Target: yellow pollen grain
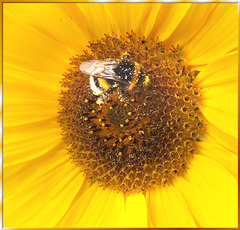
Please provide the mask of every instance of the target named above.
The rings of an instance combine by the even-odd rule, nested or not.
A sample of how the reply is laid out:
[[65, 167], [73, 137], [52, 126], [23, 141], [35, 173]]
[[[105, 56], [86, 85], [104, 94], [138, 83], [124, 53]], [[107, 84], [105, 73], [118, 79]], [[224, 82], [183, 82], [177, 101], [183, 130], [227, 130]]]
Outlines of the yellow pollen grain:
[[107, 141], [107, 139], [104, 139], [105, 144]]
[[96, 102], [96, 104], [101, 105], [105, 104], [104, 103], [103, 100], [99, 98]]
[[124, 125], [122, 124], [120, 124], [120, 127], [124, 127]]
[[122, 140], [123, 139], [119, 138], [119, 142], [122, 142]]
[[131, 140], [132, 140], [132, 136], [129, 136], [128, 139]]
[[136, 99], [131, 99], [132, 102], [136, 101], [134, 100]]
[[102, 123], [103, 128], [105, 125], [105, 123]]
[[122, 152], [119, 152], [118, 155], [121, 156], [122, 154]]
[[93, 110], [92, 109], [92, 113], [95, 113], [97, 111]]
[[144, 132], [145, 131], [141, 130], [140, 129], [139, 134], [144, 134]]
[[129, 117], [132, 113], [133, 112], [128, 112]]
[[89, 100], [85, 99], [85, 103], [88, 103], [88, 101]]
[[116, 145], [114, 142], [113, 144], [114, 148]]
[[103, 120], [101, 119], [97, 120], [100, 122]]
[[129, 54], [126, 50], [122, 55], [123, 56], [129, 56]]
[[147, 85], [148, 84], [150, 80], [149, 76], [146, 76], [145, 78], [144, 85]]
[[127, 104], [125, 102], [124, 106], [127, 107]]
[[125, 122], [128, 123], [129, 121], [129, 119], [126, 119]]
[[110, 106], [109, 108], [111, 111], [112, 107], [112, 106]]
[[93, 134], [93, 131], [88, 132], [91, 134]]
[[83, 119], [86, 121], [89, 119], [86, 117]]

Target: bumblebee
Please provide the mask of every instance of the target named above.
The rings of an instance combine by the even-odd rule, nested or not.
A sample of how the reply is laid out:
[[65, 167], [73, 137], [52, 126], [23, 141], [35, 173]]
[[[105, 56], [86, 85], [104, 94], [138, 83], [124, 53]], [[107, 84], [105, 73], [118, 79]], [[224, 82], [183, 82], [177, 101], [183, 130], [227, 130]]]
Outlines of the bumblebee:
[[85, 74], [90, 75], [90, 86], [92, 91], [94, 95], [100, 96], [104, 100], [106, 99], [108, 94], [118, 89], [119, 89], [121, 98], [124, 98], [125, 93], [132, 90], [136, 87], [140, 85], [144, 82], [146, 77], [144, 73], [143, 68], [138, 63], [133, 61], [129, 59], [129, 55], [123, 55], [121, 60], [90, 60], [83, 62], [80, 66], [80, 70]]

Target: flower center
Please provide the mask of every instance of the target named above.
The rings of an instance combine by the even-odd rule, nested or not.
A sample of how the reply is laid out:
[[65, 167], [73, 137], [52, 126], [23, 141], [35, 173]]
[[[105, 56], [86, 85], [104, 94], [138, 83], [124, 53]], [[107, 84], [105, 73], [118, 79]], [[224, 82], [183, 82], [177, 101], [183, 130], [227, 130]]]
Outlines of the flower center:
[[[91, 42], [84, 54], [72, 59], [72, 68], [65, 76], [62, 83], [63, 90], [60, 99], [60, 108], [59, 122], [62, 128], [63, 137], [67, 144], [70, 157], [77, 166], [79, 166], [91, 183], [97, 182], [101, 186], [123, 192], [144, 191], [156, 185], [170, 183], [177, 175], [181, 175], [186, 171], [188, 162], [195, 152], [196, 141], [201, 141], [204, 130], [204, 126], [201, 120], [201, 114], [197, 106], [200, 95], [199, 91], [193, 84], [198, 72], [189, 69], [184, 62], [182, 49], [177, 46], [167, 50], [162, 42], [138, 36], [132, 32], [125, 37], [119, 38], [115, 35], [105, 37], [95, 42]], [[100, 69], [103, 65], [107, 68], [113, 67], [111, 78], [104, 79], [109, 71]], [[96, 92], [90, 83], [90, 77], [95, 87], [102, 90]], [[92, 76], [88, 68], [94, 68], [96, 74]], [[82, 73], [79, 68], [83, 62], [82, 68], [89, 74]], [[93, 62], [88, 60], [101, 60]]]

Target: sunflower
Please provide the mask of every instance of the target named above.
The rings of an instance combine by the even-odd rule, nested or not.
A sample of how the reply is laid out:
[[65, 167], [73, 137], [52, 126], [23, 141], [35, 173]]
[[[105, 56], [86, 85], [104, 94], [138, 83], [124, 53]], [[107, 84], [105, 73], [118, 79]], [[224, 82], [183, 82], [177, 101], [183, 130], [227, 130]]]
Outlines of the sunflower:
[[[3, 228], [95, 227], [237, 227], [237, 72], [238, 54], [237, 33], [238, 3], [212, 4], [183, 3], [179, 4], [155, 3], [60, 3], [3, 3], [3, 49], [4, 53], [3, 86], [4, 91], [3, 106], [3, 128], [4, 133], [3, 146]], [[135, 60], [135, 66], [141, 74], [135, 88], [126, 92], [126, 100], [118, 95], [120, 88], [116, 88], [102, 99], [103, 106], [94, 102], [101, 97], [93, 93], [89, 88], [89, 77], [79, 70], [80, 64], [90, 59], [124, 62], [129, 59]], [[110, 122], [116, 126], [109, 137], [106, 131]], [[182, 95], [182, 105], [178, 100], [179, 95]], [[181, 129], [174, 129], [177, 125], [181, 123]], [[135, 108], [135, 114], [128, 108]], [[120, 141], [129, 145], [119, 145]], [[129, 160], [136, 156], [139, 160]]]

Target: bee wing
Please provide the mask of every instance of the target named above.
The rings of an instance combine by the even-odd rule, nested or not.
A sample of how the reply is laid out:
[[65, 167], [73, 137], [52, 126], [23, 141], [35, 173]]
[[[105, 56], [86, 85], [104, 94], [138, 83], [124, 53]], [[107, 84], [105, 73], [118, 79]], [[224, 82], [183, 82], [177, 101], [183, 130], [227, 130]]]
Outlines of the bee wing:
[[80, 69], [83, 73], [88, 75], [111, 80], [124, 84], [129, 84], [129, 83], [123, 80], [118, 77], [114, 70], [114, 68], [116, 68], [118, 64], [117, 62], [112, 60], [108, 61], [96, 60], [89, 60], [84, 62], [80, 65]]
[[98, 60], [90, 60], [83, 62], [80, 66], [80, 70], [85, 74], [93, 76], [97, 75], [103, 71], [104, 69], [104, 64], [103, 66], [104, 61]]
[[109, 75], [105, 73], [102, 73], [97, 77], [102, 78], [115, 81], [116, 82], [121, 83], [125, 85], [129, 85], [130, 84], [126, 81], [119, 78], [115, 73], [111, 75]]

